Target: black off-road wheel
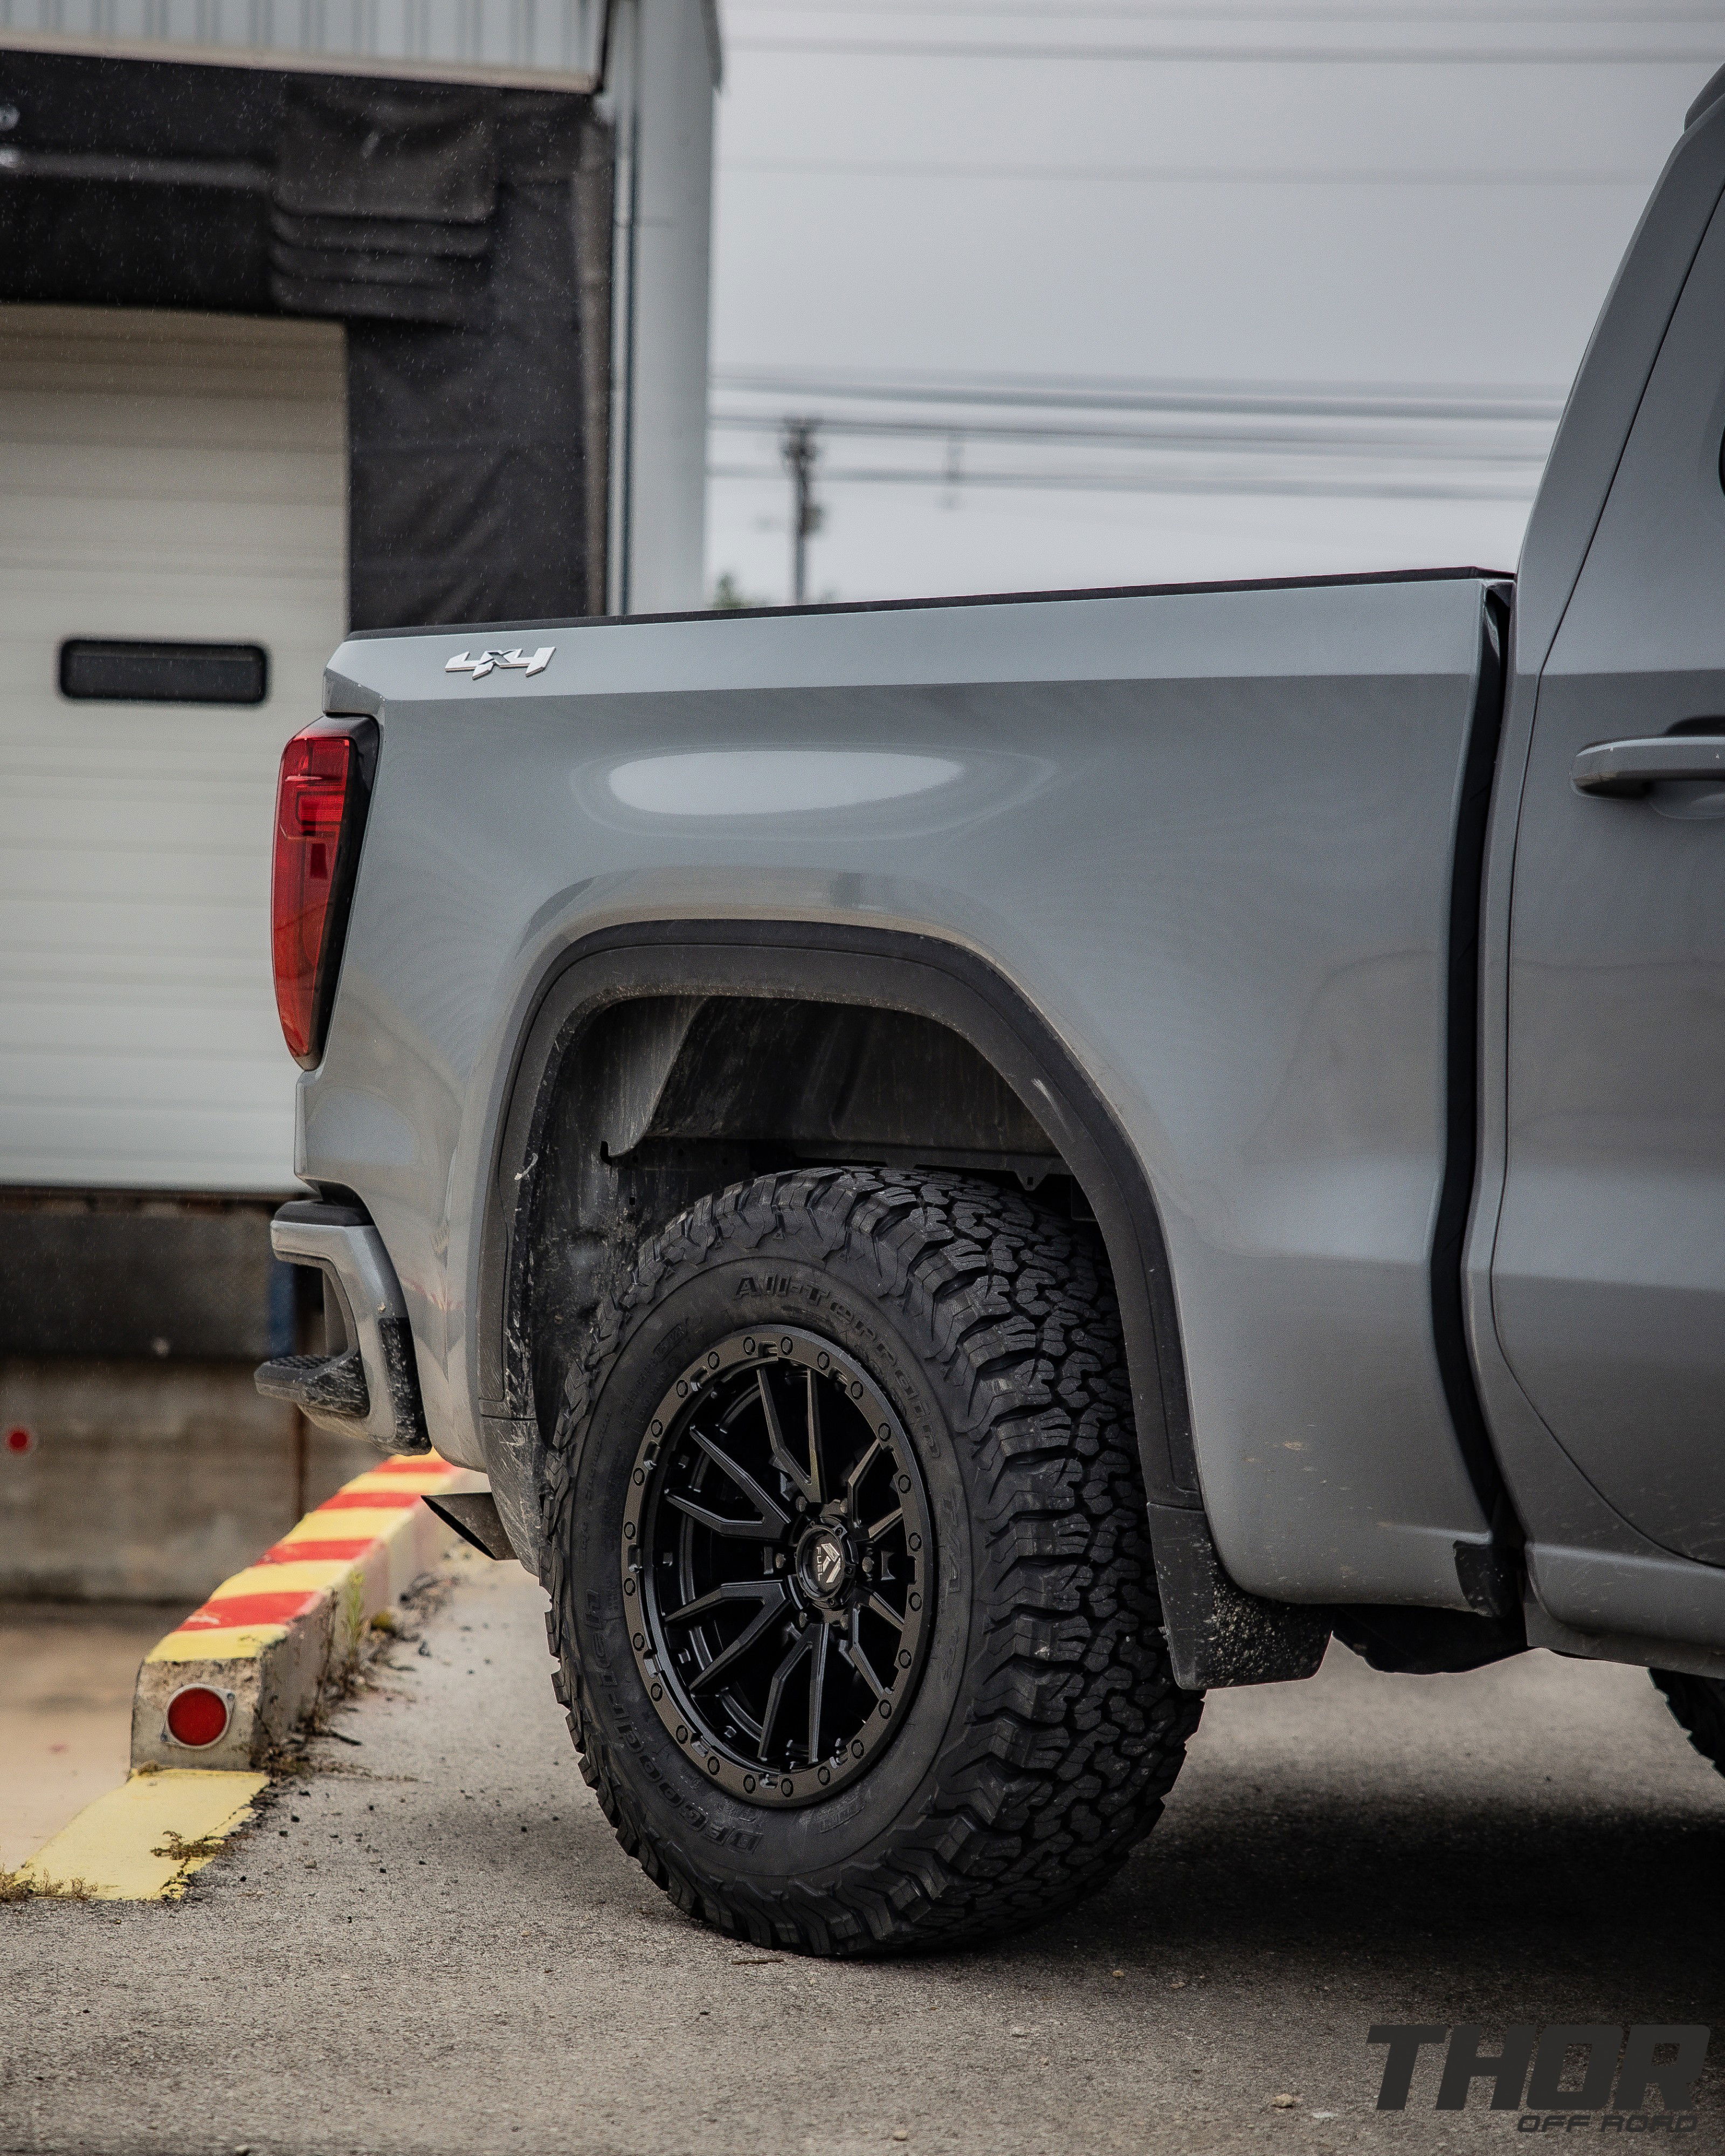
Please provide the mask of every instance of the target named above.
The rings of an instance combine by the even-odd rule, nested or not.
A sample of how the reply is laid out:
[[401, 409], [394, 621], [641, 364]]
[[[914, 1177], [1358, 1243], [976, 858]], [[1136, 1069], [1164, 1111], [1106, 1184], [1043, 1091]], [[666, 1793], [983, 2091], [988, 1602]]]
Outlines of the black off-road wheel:
[[648, 1245], [569, 1376], [546, 1488], [556, 1681], [587, 1775], [624, 1847], [684, 1911], [762, 1945], [845, 1956], [965, 1942], [1047, 1917], [1106, 1881], [1158, 1819], [1201, 1703], [1173, 1686], [1160, 1621], [1117, 1308], [1092, 1236], [989, 1186], [941, 1175], [834, 1168], [778, 1174], [701, 1201]]
[[1725, 1774], [1725, 1681], [1681, 1672], [1652, 1668], [1649, 1673], [1676, 1719], [1687, 1733], [1692, 1746]]

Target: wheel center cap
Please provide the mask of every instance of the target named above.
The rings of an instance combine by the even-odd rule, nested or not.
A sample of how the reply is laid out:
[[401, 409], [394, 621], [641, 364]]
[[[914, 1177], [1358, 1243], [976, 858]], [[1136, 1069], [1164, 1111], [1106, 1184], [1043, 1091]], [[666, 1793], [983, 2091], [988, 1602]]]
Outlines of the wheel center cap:
[[798, 1581], [812, 1598], [829, 1606], [841, 1599], [853, 1569], [850, 1553], [842, 1535], [834, 1528], [821, 1527], [805, 1535], [798, 1548], [796, 1563]]

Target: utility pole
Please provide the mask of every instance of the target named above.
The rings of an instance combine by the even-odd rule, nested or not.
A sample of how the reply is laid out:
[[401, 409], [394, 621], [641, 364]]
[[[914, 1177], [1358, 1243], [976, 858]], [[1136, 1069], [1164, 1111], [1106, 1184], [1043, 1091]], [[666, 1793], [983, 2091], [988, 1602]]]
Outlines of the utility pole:
[[818, 422], [807, 419], [788, 419], [784, 424], [782, 445], [784, 459], [791, 476], [793, 490], [792, 522], [792, 603], [801, 605], [806, 599], [807, 541], [822, 527], [824, 510], [814, 496], [814, 472], [819, 454], [815, 438]]

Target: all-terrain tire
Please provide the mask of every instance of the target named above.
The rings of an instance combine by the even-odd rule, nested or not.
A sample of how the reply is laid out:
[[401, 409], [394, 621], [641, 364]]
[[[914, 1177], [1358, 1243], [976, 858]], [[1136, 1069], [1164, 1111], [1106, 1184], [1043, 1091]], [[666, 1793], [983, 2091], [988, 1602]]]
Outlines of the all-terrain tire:
[[1652, 1668], [1649, 1676], [1665, 1697], [1671, 1713], [1688, 1734], [1692, 1746], [1725, 1774], [1725, 1681], [1681, 1672]]
[[[556, 1682], [586, 1774], [624, 1848], [684, 1911], [761, 1945], [845, 1957], [968, 1941], [1046, 1918], [1106, 1881], [1156, 1821], [1199, 1715], [1200, 1698], [1175, 1688], [1163, 1636], [1117, 1305], [1096, 1241], [1014, 1194], [943, 1174], [839, 1168], [782, 1173], [701, 1200], [649, 1241], [569, 1373], [545, 1489]], [[681, 1369], [740, 1326], [829, 1342], [896, 1412], [925, 1481], [937, 1558], [925, 1665], [889, 1746], [838, 1794], [773, 1810], [717, 1787], [651, 1698], [619, 1559], [649, 1419]]]

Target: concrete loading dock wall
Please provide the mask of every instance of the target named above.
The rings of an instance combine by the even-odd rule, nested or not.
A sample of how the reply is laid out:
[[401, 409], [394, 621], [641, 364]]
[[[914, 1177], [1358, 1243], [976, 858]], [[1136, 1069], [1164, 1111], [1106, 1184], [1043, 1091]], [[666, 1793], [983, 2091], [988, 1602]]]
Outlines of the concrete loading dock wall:
[[288, 1406], [258, 1397], [250, 1374], [256, 1362], [317, 1335], [321, 1317], [304, 1304], [301, 1277], [275, 1260], [267, 1242], [270, 1203], [12, 1193], [0, 1195], [0, 1597], [193, 1603], [375, 1458], [369, 1445], [316, 1429]]
[[247, 1369], [232, 1365], [10, 1359], [0, 1369], [0, 1425], [30, 1433], [30, 1449], [0, 1457], [0, 1598], [193, 1603], [323, 1498], [374, 1462], [372, 1448], [319, 1430], [283, 1404], [259, 1399]]

